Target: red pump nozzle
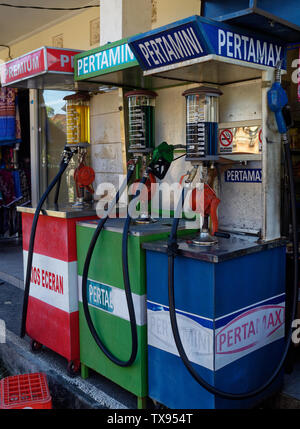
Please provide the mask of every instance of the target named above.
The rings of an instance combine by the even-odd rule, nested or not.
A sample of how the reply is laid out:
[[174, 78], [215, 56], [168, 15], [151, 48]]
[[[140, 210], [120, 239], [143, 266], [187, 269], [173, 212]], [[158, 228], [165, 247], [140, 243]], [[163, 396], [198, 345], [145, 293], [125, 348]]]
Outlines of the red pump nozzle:
[[95, 179], [95, 173], [93, 169], [91, 167], [84, 165], [81, 164], [75, 171], [74, 173], [74, 177], [76, 185], [77, 195], [79, 195], [79, 188], [86, 188], [90, 193], [94, 193], [94, 188], [93, 190], [92, 184]]
[[217, 198], [216, 194], [212, 188], [208, 184], [204, 184], [204, 186], [202, 190], [197, 189], [193, 189], [190, 199], [190, 204], [193, 211], [199, 213], [203, 216], [210, 216], [212, 221], [212, 236], [218, 231], [218, 224], [217, 209], [220, 203], [220, 199]]

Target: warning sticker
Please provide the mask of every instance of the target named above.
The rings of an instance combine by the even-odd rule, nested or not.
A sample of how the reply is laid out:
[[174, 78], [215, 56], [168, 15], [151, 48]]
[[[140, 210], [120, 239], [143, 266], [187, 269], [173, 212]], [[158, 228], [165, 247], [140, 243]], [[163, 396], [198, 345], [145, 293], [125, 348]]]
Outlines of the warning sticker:
[[260, 125], [254, 125], [249, 126], [245, 126], [230, 128], [219, 129], [219, 137], [218, 146], [219, 154], [259, 154], [262, 149], [263, 135]]
[[231, 153], [233, 148], [233, 134], [231, 130], [229, 129], [225, 129], [221, 131], [219, 137], [219, 152], [222, 153]]

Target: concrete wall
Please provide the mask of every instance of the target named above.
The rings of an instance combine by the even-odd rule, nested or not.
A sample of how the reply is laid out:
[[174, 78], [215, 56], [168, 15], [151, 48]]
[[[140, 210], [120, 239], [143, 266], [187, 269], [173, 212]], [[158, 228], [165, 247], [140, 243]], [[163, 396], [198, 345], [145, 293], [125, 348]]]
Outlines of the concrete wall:
[[[60, 34], [63, 34], [63, 48], [88, 50], [97, 46], [99, 44], [90, 45], [90, 21], [99, 18], [99, 8], [91, 8], [57, 24], [34, 34], [16, 43], [11, 45], [11, 56], [14, 58], [43, 46], [52, 46], [52, 38]], [[7, 49], [0, 49], [0, 60], [7, 61]]]
[[101, 46], [109, 42], [113, 42], [132, 35], [149, 30], [151, 28], [152, 6], [152, 0], [101, 0], [100, 4], [101, 14], [100, 36]]
[[[122, 124], [122, 118], [123, 100], [122, 89], [92, 97], [90, 113], [91, 117], [91, 163], [96, 173], [95, 188], [101, 183], [106, 182], [112, 183], [117, 189], [119, 186], [119, 176], [126, 172], [126, 158], [125, 151], [124, 130]], [[110, 199], [112, 195], [108, 195], [106, 200]], [[96, 195], [97, 198], [102, 195]]]
[[199, 0], [152, 0], [153, 6], [152, 24], [152, 28], [156, 28], [161, 26], [166, 25], [177, 20], [183, 19], [190, 16], [195, 14], [200, 15], [201, 5], [201, 1]]

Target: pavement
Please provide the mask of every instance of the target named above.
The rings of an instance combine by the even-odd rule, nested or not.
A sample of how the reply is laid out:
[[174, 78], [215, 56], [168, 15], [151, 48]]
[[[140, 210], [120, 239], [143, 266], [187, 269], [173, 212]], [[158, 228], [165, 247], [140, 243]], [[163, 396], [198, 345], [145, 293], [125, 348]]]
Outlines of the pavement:
[[0, 358], [7, 373], [14, 375], [41, 371], [46, 373], [50, 391], [53, 399], [53, 405], [55, 409], [136, 409], [136, 397], [100, 375], [91, 371], [88, 380], [83, 380], [80, 376], [70, 377], [67, 373], [67, 361], [63, 358], [45, 347], [39, 352], [32, 353], [30, 340], [27, 336], [23, 339], [19, 338], [23, 298], [23, 290], [24, 276], [22, 250], [22, 245], [20, 240], [9, 239], [0, 241], [0, 320], [4, 320], [6, 327], [6, 334], [5, 343], [1, 343], [1, 334], [0, 338]]
[[[6, 327], [6, 336], [4, 344], [0, 335], [0, 369], [2, 363], [6, 371], [12, 375], [42, 371], [46, 373], [55, 409], [136, 409], [137, 402], [136, 397], [99, 374], [91, 371], [88, 380], [83, 380], [80, 376], [70, 377], [66, 371], [67, 363], [65, 359], [45, 347], [40, 352], [32, 352], [29, 337], [19, 338], [23, 297], [24, 269], [23, 271], [22, 242], [17, 239], [0, 240], [0, 321], [4, 320]], [[289, 366], [289, 373], [285, 374], [283, 388], [277, 396], [263, 406], [274, 409], [300, 409], [300, 347], [294, 350], [293, 364]], [[149, 399], [148, 408], [155, 408], [155, 404]]]

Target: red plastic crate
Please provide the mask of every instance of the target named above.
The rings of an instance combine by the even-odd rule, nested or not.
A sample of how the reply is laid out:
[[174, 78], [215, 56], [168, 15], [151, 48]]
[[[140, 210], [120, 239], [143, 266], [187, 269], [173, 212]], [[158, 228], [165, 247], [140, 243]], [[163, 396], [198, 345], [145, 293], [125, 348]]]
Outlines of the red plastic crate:
[[52, 409], [52, 400], [50, 394], [46, 377], [44, 373], [31, 373], [33, 374], [28, 374], [6, 377], [0, 381], [0, 409], [22, 409], [26, 408], [39, 409]]

